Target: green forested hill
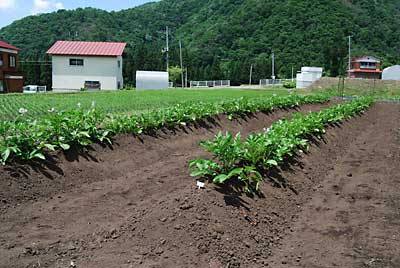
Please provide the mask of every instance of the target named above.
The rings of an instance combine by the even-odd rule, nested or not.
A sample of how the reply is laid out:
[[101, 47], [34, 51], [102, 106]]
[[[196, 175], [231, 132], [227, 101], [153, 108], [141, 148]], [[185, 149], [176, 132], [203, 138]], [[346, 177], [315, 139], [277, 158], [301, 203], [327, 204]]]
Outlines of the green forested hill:
[[[328, 74], [335, 76], [345, 71], [347, 52], [346, 35], [353, 35], [353, 54], [372, 54], [382, 59], [385, 65], [400, 63], [400, 0], [224, 0], [163, 0], [159, 2], [146, 4], [138, 7], [117, 12], [108, 12], [91, 8], [68, 11], [62, 10], [53, 13], [27, 17], [0, 30], [0, 38], [22, 48], [22, 58], [26, 60], [46, 59], [45, 51], [57, 40], [125, 41], [129, 44], [126, 51], [124, 71], [127, 82], [132, 82], [134, 71], [138, 69], [156, 70], [165, 69], [165, 59], [161, 51], [165, 44], [164, 30], [167, 25], [171, 28], [171, 65], [178, 65], [178, 39], [183, 40], [185, 65], [189, 67], [189, 79], [230, 79], [235, 83], [247, 82], [250, 64], [255, 64], [255, 80], [269, 77], [271, 73], [270, 60], [271, 50], [276, 54], [277, 74], [281, 77], [287, 77], [291, 75], [292, 66], [296, 71], [303, 65], [323, 66]], [[47, 82], [49, 74], [48, 66], [31, 66], [26, 65], [24, 69], [32, 81]]]

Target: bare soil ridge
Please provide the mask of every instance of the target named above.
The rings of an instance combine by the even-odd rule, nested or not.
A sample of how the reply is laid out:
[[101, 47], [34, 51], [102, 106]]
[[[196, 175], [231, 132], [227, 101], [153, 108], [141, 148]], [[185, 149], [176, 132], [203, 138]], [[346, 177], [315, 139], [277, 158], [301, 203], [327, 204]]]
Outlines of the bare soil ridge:
[[[332, 267], [332, 259], [325, 256], [327, 252], [340, 259], [339, 267], [355, 267], [369, 261], [378, 265], [377, 258], [390, 267], [397, 267], [398, 240], [390, 240], [381, 245], [380, 239], [399, 235], [398, 221], [400, 217], [395, 200], [400, 200], [398, 172], [400, 133], [400, 105], [378, 103], [362, 117], [352, 119], [329, 131], [323, 140], [312, 146], [311, 151], [284, 169], [270, 175], [289, 181], [296, 191], [271, 187], [270, 183], [263, 183], [262, 188], [265, 198], [252, 198], [214, 191], [210, 185], [206, 190], [196, 190], [195, 181], [188, 177], [187, 161], [205, 154], [197, 142], [210, 138], [220, 130], [242, 131], [243, 135], [260, 131], [278, 119], [288, 116], [292, 111], [277, 111], [268, 115], [258, 114], [251, 118], [232, 122], [222, 117], [206, 126], [191, 126], [171, 134], [169, 130], [155, 137], [145, 136], [140, 140], [127, 136], [117, 137], [118, 145], [112, 150], [95, 146], [83, 159], [80, 155], [73, 161], [60, 159], [42, 170], [35, 171], [29, 166], [7, 167], [0, 174], [0, 196], [2, 200], [0, 222], [0, 267], [67, 267], [73, 262], [78, 267], [264, 267]], [[340, 216], [324, 217], [323, 225], [327, 228], [314, 235], [314, 229], [304, 227], [319, 221], [323, 215], [315, 208], [322, 197], [337, 198], [351, 194], [353, 198], [331, 199], [323, 205]], [[299, 111], [320, 110], [328, 105], [305, 105]], [[311, 251], [313, 255], [306, 250], [316, 245], [324, 248], [325, 252]], [[381, 237], [370, 236], [364, 241], [364, 234], [371, 229]], [[369, 191], [368, 199], [359, 188], [359, 184], [365, 184], [364, 190]], [[298, 247], [299, 237], [304, 237], [304, 244]], [[362, 147], [367, 158], [358, 155]], [[342, 232], [351, 228], [350, 234], [361, 234], [352, 236]], [[350, 255], [345, 258], [340, 255], [346, 250]], [[360, 245], [362, 249], [353, 250], [352, 245]], [[345, 202], [352, 199], [356, 200], [351, 206]], [[375, 258], [376, 249], [380, 249], [380, 256]], [[381, 204], [369, 203], [376, 198]], [[352, 161], [358, 162], [358, 168], [353, 167]], [[328, 226], [338, 226], [333, 232]], [[330, 247], [329, 239], [336, 240]], [[338, 225], [337, 217], [344, 219]], [[370, 161], [378, 161], [370, 166]]]

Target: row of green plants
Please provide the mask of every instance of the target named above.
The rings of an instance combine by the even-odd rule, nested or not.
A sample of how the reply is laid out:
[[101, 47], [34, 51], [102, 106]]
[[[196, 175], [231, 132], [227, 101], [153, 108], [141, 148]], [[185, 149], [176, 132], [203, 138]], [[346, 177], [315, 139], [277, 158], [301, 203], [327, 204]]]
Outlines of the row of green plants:
[[293, 114], [291, 119], [283, 119], [276, 122], [262, 133], [255, 134], [251, 134], [243, 142], [240, 133], [234, 135], [228, 131], [225, 135], [220, 132], [213, 140], [200, 143], [205, 150], [213, 155], [212, 160], [201, 158], [189, 162], [189, 167], [193, 169], [192, 176], [206, 178], [218, 185], [229, 185], [238, 187], [248, 193], [254, 193], [258, 192], [260, 184], [268, 172], [272, 168], [276, 167], [289, 158], [294, 156], [299, 150], [306, 151], [309, 145], [309, 138], [312, 137], [320, 138], [325, 132], [325, 127], [330, 124], [338, 122], [361, 113], [367, 109], [375, 101], [371, 98], [361, 98], [348, 103], [339, 104], [323, 110], [319, 112], [312, 112], [305, 115], [300, 113]]
[[264, 99], [250, 99], [242, 98], [216, 103], [191, 103], [179, 104], [170, 108], [136, 115], [130, 115], [126, 114], [118, 115], [107, 114], [94, 108], [94, 103], [92, 109], [82, 109], [79, 104], [77, 109], [62, 112], [58, 112], [53, 109], [49, 110], [48, 114], [39, 119], [33, 120], [26, 117], [27, 110], [20, 108], [20, 115], [13, 121], [6, 121], [0, 122], [0, 161], [3, 165], [12, 158], [27, 160], [38, 158], [45, 159], [46, 154], [59, 149], [68, 150], [72, 146], [86, 146], [92, 143], [99, 142], [111, 143], [111, 137], [117, 134], [128, 133], [137, 135], [165, 127], [174, 127], [198, 120], [208, 118], [220, 114], [225, 114], [231, 119], [235, 117], [257, 112], [269, 112], [277, 108], [285, 108], [292, 107], [307, 103], [319, 103], [328, 101], [329, 95], [321, 95], [299, 96], [293, 95], [286, 97], [271, 97]]

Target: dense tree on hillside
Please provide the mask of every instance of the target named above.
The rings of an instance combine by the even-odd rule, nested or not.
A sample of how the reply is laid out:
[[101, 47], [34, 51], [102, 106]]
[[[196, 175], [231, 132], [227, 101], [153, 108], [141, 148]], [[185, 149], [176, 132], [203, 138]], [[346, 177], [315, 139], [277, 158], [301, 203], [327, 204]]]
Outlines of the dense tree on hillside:
[[[184, 46], [183, 52], [185, 65], [188, 69], [189, 79], [193, 80], [216, 79], [230, 79], [235, 84], [248, 82], [250, 64], [254, 66], [253, 81], [263, 78], [269, 78], [271, 74], [271, 51], [276, 54], [276, 74], [282, 78], [291, 76], [292, 68], [296, 71], [305, 65], [324, 66], [327, 75], [336, 76], [345, 72], [347, 59], [347, 36], [352, 34], [354, 43], [354, 54], [371, 54], [383, 59], [384, 66], [400, 62], [400, 0], [373, 1], [365, 0], [344, 1], [340, 0], [200, 0], [163, 0], [159, 2], [146, 4], [138, 7], [117, 12], [108, 12], [92, 8], [78, 9], [70, 11], [62, 10], [53, 13], [26, 17], [0, 30], [0, 38], [22, 48], [22, 59], [46, 60], [45, 51], [57, 40], [123, 41], [128, 43], [124, 58], [124, 74], [127, 83], [134, 84], [135, 70], [166, 70], [165, 55], [161, 52], [165, 46], [165, 26], [169, 26], [171, 30], [170, 66], [179, 66], [178, 40], [182, 39]], [[36, 73], [38, 68], [34, 65], [23, 67], [31, 80], [43, 83], [48, 77], [49, 70], [43, 67]]]

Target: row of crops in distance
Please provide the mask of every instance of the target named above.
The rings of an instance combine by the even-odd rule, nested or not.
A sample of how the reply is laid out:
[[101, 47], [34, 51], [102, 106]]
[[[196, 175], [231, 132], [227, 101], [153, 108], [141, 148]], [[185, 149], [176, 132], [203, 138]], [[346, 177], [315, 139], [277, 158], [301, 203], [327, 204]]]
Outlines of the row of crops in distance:
[[18, 116], [20, 107], [25, 109], [29, 112], [24, 116], [35, 119], [47, 114], [49, 110], [65, 111], [75, 109], [79, 103], [81, 108], [90, 109], [93, 103], [99, 109], [107, 113], [118, 114], [124, 113], [137, 114], [166, 108], [184, 102], [216, 102], [236, 99], [241, 97], [252, 98], [264, 98], [269, 97], [275, 94], [279, 96], [284, 95], [288, 95], [288, 91], [284, 90], [270, 90], [266, 91], [246, 90], [234, 90], [225, 89], [221, 90], [182, 90], [128, 91], [107, 91], [91, 92], [69, 93], [18, 94], [0, 94], [0, 120], [13, 120]]
[[18, 116], [15, 120], [0, 122], [0, 150], [1, 154], [0, 161], [4, 164], [12, 158], [25, 160], [34, 159], [45, 159], [47, 153], [60, 149], [68, 150], [73, 146], [86, 146], [92, 143], [99, 142], [112, 143], [111, 138], [117, 134], [128, 133], [137, 135], [165, 127], [173, 127], [186, 124], [201, 119], [205, 119], [220, 114], [226, 114], [230, 119], [251, 113], [262, 112], [266, 113], [278, 108], [287, 108], [309, 103], [320, 103], [328, 101], [331, 96], [322, 94], [318, 95], [301, 96], [293, 95], [286, 97], [274, 97], [262, 99], [252, 99], [242, 98], [215, 103], [198, 103], [178, 104], [173, 107], [136, 115], [123, 114], [119, 115], [107, 114], [95, 108], [88, 109], [80, 108], [63, 112], [50, 111], [47, 115], [35, 120], [24, 117], [25, 110], [20, 111], [22, 115]]
[[276, 167], [286, 159], [294, 156], [299, 150], [304, 151], [308, 149], [309, 142], [307, 137], [313, 136], [319, 138], [325, 133], [325, 127], [329, 124], [335, 123], [363, 112], [375, 101], [371, 98], [361, 98], [348, 103], [335, 105], [319, 112], [312, 112], [306, 115], [300, 113], [294, 114], [290, 120], [286, 119], [281, 120], [275, 123], [263, 133], [251, 134], [242, 142], [240, 132], [236, 136], [229, 132], [224, 135], [220, 132], [213, 140], [200, 143], [207, 151], [213, 154], [214, 158], [212, 160], [206, 159], [195, 159], [189, 163], [189, 167], [194, 169], [191, 175], [194, 177], [202, 177], [207, 178], [214, 183], [218, 185], [229, 185], [234, 186], [248, 193], [258, 193], [259, 186], [270, 169]]

